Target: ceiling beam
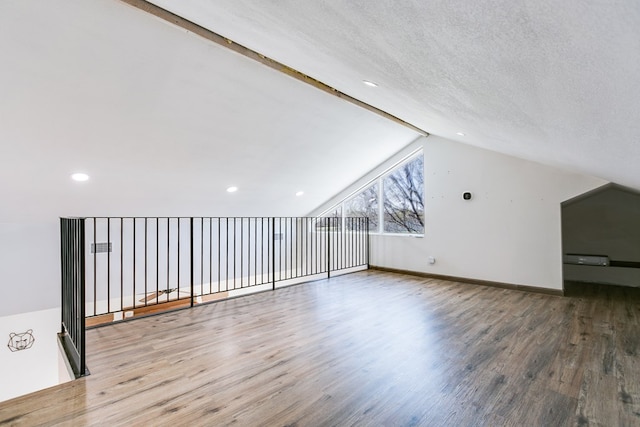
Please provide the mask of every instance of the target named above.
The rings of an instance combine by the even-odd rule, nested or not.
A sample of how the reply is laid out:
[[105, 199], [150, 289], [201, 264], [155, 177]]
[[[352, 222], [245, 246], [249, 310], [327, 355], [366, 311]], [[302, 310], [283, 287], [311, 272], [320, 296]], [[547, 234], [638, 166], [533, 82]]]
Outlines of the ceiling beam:
[[350, 96], [320, 81], [259, 53], [192, 22], [145, 0], [119, 0], [177, 26], [187, 31], [198, 35], [208, 40], [285, 74], [299, 81], [314, 87], [364, 109], [390, 120], [425, 136], [430, 135], [425, 131], [391, 114]]

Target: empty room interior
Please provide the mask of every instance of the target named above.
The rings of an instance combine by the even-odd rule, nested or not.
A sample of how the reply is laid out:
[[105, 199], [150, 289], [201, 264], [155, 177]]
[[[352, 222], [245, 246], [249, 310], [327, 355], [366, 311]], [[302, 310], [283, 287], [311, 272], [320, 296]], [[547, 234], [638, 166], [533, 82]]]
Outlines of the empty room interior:
[[640, 65], [640, 3], [630, 0], [611, 2], [382, 1], [94, 0], [3, 0], [0, 11], [0, 339], [0, 425], [483, 426], [640, 426]]

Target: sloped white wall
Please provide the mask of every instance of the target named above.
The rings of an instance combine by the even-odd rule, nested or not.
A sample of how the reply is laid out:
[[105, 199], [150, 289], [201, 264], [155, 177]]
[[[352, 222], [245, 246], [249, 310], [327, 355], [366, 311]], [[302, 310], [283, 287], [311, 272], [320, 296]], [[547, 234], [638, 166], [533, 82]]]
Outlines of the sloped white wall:
[[[420, 272], [552, 289], [562, 289], [561, 220], [561, 202], [606, 183], [600, 179], [569, 172], [458, 143], [434, 136], [422, 139], [404, 151], [423, 145], [425, 172], [425, 237], [371, 235], [371, 265]], [[469, 201], [463, 200], [462, 193], [466, 191], [472, 192], [473, 198]], [[428, 261], [429, 256], [436, 257], [436, 264], [430, 265]], [[366, 179], [354, 184], [354, 188], [363, 183]], [[373, 173], [383, 170], [382, 166]]]

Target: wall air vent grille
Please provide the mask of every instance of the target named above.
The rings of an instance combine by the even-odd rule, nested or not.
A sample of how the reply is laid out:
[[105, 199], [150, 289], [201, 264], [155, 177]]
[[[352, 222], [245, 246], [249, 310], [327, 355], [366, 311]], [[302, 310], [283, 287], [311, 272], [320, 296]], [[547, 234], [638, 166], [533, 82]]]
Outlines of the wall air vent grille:
[[110, 242], [105, 242], [101, 243], [92, 243], [91, 246], [91, 253], [103, 253], [112, 252], [112, 243]]

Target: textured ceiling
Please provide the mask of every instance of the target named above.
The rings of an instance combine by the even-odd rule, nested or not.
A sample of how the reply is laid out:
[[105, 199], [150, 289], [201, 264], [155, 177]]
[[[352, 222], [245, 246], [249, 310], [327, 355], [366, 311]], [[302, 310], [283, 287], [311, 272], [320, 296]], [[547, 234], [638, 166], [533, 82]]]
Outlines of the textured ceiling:
[[[0, 223], [69, 215], [304, 215], [419, 136], [413, 131], [185, 31], [116, 0], [53, 0], [0, 1], [0, 51], [3, 55], [0, 82]], [[90, 182], [80, 184], [69, 180], [70, 173], [81, 170], [91, 174]], [[231, 195], [224, 190], [234, 184], [241, 190]], [[298, 190], [306, 191], [303, 197], [294, 196]]]
[[[640, 188], [640, 119], [640, 3], [636, 0], [598, 1], [569, 1], [539, 0], [518, 2], [494, 0], [401, 1], [277, 0], [153, 0], [156, 4], [404, 120], [431, 133], [512, 155], [593, 175], [631, 187]], [[381, 85], [373, 90], [361, 84], [363, 78]]]

